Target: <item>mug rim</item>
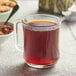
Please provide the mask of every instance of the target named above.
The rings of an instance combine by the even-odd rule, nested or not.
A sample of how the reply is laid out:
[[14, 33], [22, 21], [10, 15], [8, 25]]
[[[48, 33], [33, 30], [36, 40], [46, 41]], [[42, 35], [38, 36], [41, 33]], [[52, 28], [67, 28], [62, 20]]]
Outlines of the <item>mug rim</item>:
[[[8, 33], [10, 34], [0, 35], [0, 37], [4, 37], [9, 36], [13, 34], [14, 30], [12, 32]], [[14, 24], [11, 22], [7, 22], [11, 24], [12, 27], [13, 25], [13, 29], [14, 29]], [[0, 22], [0, 23], [4, 23], [4, 21]]]
[[[60, 18], [59, 17], [51, 14], [32, 14], [25, 16], [25, 18], [22, 19], [26, 20], [27, 18], [27, 17], [34, 16], [38, 16], [39, 15], [49, 17], [54, 18], [58, 21], [56, 23], [54, 20], [55, 23], [59, 24], [60, 20], [59, 22]], [[49, 21], [51, 22], [50, 19]], [[46, 21], [46, 20], [45, 19], [45, 21]], [[30, 22], [31, 22], [31, 21], [30, 20]], [[53, 21], [52, 21], [52, 22], [53, 22]]]
[[[38, 21], [46, 21], [51, 22], [55, 25], [58, 25], [58, 29], [60, 27], [61, 23], [61, 21], [59, 17], [54, 15], [48, 14], [32, 14], [25, 16], [25, 18], [23, 18], [21, 22], [25, 25], [29, 26], [28, 25], [29, 22]], [[48, 19], [53, 18], [54, 19], [52, 22], [52, 20], [45, 20], [47, 19], [43, 20], [34, 20], [28, 21], [29, 19], [27, 18], [30, 18], [34, 16], [38, 16], [38, 15], [40, 16], [51, 17]], [[33, 27], [43, 27], [45, 26], [30, 26]], [[47, 26], [45, 27], [50, 27], [51, 26]], [[55, 22], [54, 20], [55, 20], [56, 20]]]

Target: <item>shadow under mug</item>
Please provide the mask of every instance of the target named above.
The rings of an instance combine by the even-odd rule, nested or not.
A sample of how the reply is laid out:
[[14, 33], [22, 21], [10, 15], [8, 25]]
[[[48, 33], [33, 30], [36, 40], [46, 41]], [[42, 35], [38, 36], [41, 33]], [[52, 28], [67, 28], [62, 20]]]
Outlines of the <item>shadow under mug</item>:
[[48, 68], [52, 66], [58, 61], [59, 57], [59, 25], [60, 25], [59, 23], [60, 21], [58, 17], [52, 15], [42, 14], [33, 14], [35, 15], [30, 15], [25, 17], [25, 19], [24, 19], [20, 22], [18, 22], [16, 26], [16, 30], [17, 40], [18, 38], [19, 26], [20, 24], [23, 28], [23, 32], [24, 40], [23, 45], [24, 43], [24, 50], [23, 55], [24, 53], [24, 59], [27, 64], [28, 65], [32, 67], [39, 68]]

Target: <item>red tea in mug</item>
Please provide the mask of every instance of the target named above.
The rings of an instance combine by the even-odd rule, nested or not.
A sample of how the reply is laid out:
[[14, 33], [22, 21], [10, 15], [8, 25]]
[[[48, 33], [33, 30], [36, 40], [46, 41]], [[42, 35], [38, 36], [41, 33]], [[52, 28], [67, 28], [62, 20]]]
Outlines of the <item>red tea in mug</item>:
[[58, 41], [59, 34], [59, 30], [58, 26], [55, 22], [45, 21], [33, 21], [26, 24], [29, 26], [25, 27], [24, 28], [24, 58], [27, 63], [38, 65], [48, 65], [55, 64], [59, 57]]

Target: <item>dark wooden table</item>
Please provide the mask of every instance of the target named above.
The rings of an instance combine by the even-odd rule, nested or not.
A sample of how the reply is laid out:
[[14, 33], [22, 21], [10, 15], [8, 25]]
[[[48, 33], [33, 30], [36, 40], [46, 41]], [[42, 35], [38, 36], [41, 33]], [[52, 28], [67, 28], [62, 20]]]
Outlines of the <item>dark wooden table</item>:
[[[66, 21], [62, 22], [60, 30], [60, 36], [59, 38], [60, 42], [59, 46], [60, 44], [60, 58], [58, 62], [55, 66], [55, 67], [47, 69], [38, 69], [32, 68], [26, 65], [24, 60], [23, 57], [23, 52], [16, 49], [14, 40], [16, 39], [13, 37], [10, 38], [0, 49], [0, 76], [76, 76], [76, 22], [64, 22]], [[21, 19], [25, 17], [27, 15], [34, 13], [36, 13], [38, 9], [38, 1], [36, 0], [31, 0], [25, 1], [27, 0], [21, 1], [23, 0], [19, 1], [18, 2], [19, 6], [20, 4], [20, 8], [19, 10], [11, 20], [11, 21], [15, 22], [14, 21], [16, 22], [17, 19]], [[22, 40], [22, 37], [19, 39]], [[20, 34], [22, 32], [21, 30]]]

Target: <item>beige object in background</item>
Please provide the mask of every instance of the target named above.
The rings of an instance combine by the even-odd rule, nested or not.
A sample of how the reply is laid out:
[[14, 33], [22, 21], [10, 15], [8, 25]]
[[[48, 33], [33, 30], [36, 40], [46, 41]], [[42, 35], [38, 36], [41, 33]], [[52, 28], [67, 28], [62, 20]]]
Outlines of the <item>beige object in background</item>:
[[11, 10], [16, 4], [15, 0], [0, 0], [0, 13], [7, 12]]
[[7, 6], [0, 6], [0, 13], [6, 12], [10, 10], [11, 8]]
[[7, 1], [9, 2], [4, 2], [2, 5], [8, 6], [13, 8], [16, 4], [16, 2], [12, 1]]
[[0, 0], [0, 5], [5, 2], [8, 2], [10, 0]]
[[[8, 17], [12, 10], [12, 8], [18, 3], [14, 0], [0, 0], [0, 21], [5, 21]], [[2, 4], [1, 5], [1, 3], [2, 3]]]

